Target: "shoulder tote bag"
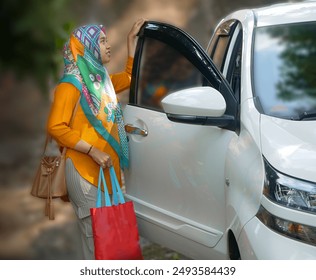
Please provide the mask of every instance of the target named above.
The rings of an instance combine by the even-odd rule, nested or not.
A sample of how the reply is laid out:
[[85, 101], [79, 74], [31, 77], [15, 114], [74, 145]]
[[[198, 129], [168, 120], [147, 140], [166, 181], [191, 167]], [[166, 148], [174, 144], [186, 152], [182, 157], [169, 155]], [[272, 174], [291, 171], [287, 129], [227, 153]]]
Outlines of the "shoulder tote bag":
[[[46, 137], [43, 153], [41, 157], [39, 166], [35, 175], [31, 189], [31, 195], [39, 198], [46, 199], [45, 211], [45, 215], [49, 217], [50, 220], [54, 220], [55, 216], [54, 215], [53, 198], [60, 198], [66, 201], [67, 195], [67, 191], [65, 177], [65, 167], [66, 161], [65, 157], [67, 148], [63, 147], [61, 152], [57, 155], [47, 155], [47, 146], [49, 141], [53, 140], [51, 136], [47, 134]], [[72, 123], [80, 101], [80, 96], [73, 111], [69, 126], [71, 127]]]
[[[90, 209], [95, 251], [95, 260], [141, 260], [143, 258], [139, 242], [139, 236], [135, 212], [134, 209], [133, 202], [131, 201], [126, 202], [123, 195], [116, 176], [114, 168], [112, 166], [110, 169], [111, 180], [113, 192], [113, 205], [111, 202], [109, 194], [106, 186], [106, 182], [104, 176], [103, 169], [100, 168], [99, 180], [96, 207]], [[102, 199], [101, 182], [104, 186], [104, 199], [105, 205], [102, 207]]]

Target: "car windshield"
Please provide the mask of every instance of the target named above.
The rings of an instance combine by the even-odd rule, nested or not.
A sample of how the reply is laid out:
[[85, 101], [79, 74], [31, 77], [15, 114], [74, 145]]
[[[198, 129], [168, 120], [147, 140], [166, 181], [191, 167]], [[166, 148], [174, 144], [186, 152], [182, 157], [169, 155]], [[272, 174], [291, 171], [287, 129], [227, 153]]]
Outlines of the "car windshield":
[[257, 28], [255, 32], [253, 58], [253, 70], [254, 92], [260, 104], [264, 114], [281, 118], [296, 120], [308, 119], [310, 116], [315, 120], [316, 112], [316, 21], [296, 24], [287, 24], [275, 26], [270, 26]]

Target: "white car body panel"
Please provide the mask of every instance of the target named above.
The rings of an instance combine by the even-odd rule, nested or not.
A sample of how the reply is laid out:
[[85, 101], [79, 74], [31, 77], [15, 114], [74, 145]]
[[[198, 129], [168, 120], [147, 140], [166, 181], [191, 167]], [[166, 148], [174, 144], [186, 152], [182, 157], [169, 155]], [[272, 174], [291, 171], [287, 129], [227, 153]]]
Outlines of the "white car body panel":
[[[224, 188], [219, 186], [224, 186], [224, 170], [216, 167], [224, 165], [226, 148], [229, 143], [233, 133], [225, 132], [218, 128], [212, 128], [205, 126], [190, 126], [189, 131], [187, 126], [168, 121], [165, 114], [132, 106], [127, 106], [124, 112], [124, 118], [134, 125], [144, 128], [148, 131], [148, 136], [130, 135], [129, 137], [131, 168], [125, 172], [128, 191], [127, 198], [134, 201], [136, 213], [143, 220], [160, 225], [167, 230], [178, 233], [195, 242], [202, 243], [209, 247], [214, 247], [222, 236], [225, 229], [225, 206], [221, 203], [224, 199]], [[213, 141], [214, 137], [218, 143], [217, 147], [208, 145], [208, 141]], [[196, 146], [196, 135], [199, 135], [199, 142]], [[149, 157], [145, 151], [151, 150]], [[209, 219], [209, 215], [213, 215], [213, 219]], [[193, 193], [192, 189], [199, 189]], [[203, 213], [211, 213], [204, 216]]]
[[227, 223], [230, 225], [229, 228], [233, 228], [236, 236], [239, 236], [243, 225], [249, 221], [257, 212], [259, 208], [262, 194], [264, 175], [263, 165], [260, 147], [260, 133], [259, 129], [260, 119], [260, 115], [254, 106], [252, 98], [243, 103], [242, 108], [241, 120], [242, 124], [240, 136], [235, 135], [230, 143], [226, 157], [225, 177], [230, 183], [226, 190], [227, 207], [230, 211], [227, 211]]
[[285, 173], [298, 178], [303, 178], [309, 181], [316, 182], [316, 174], [315, 170], [316, 164], [316, 136], [315, 121], [293, 121], [270, 117], [263, 115], [261, 123], [262, 143], [262, 152], [270, 163], [281, 172]]
[[[299, 6], [294, 3], [293, 4], [289, 4], [285, 6], [281, 4], [277, 4], [273, 5], [269, 8], [259, 8], [255, 10], [256, 17], [258, 18], [257, 23], [258, 27], [264, 26], [268, 26], [282, 24], [295, 22], [299, 19], [300, 22], [315, 21], [315, 16], [314, 12], [315, 6], [315, 1], [304, 1], [303, 3], [299, 3]], [[286, 13], [286, 16], [283, 14]]]
[[[246, 224], [243, 230], [239, 239], [239, 243], [241, 247], [247, 248], [249, 250], [244, 250], [241, 256], [242, 259], [257, 260], [302, 260], [315, 259], [315, 247], [296, 241], [292, 239], [286, 238], [264, 226], [255, 216], [250, 222]], [[266, 242], [258, 242], [258, 240], [267, 240], [269, 245], [268, 247]], [[273, 249], [278, 247], [278, 250]]]

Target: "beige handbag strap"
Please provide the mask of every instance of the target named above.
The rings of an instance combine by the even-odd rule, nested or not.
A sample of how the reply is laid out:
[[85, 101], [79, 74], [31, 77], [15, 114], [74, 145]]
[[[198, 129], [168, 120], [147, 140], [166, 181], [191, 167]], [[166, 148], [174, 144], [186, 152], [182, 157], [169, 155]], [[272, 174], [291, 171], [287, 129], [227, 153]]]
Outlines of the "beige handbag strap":
[[[80, 102], [81, 97], [80, 95], [76, 104], [72, 113], [72, 114], [69, 124], [69, 126], [71, 129], [74, 119], [76, 113]], [[43, 155], [45, 155], [46, 149], [48, 144], [52, 139], [51, 134], [50, 136], [47, 132], [46, 137], [46, 138], [44, 146]], [[65, 155], [66, 151], [66, 147], [63, 147], [62, 155]]]

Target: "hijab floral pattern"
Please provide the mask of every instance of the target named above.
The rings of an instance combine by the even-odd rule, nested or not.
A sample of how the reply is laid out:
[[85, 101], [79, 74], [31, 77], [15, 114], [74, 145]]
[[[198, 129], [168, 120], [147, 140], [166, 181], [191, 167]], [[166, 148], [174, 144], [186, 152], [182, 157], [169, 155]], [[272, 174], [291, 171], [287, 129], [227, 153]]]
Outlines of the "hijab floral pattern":
[[129, 163], [128, 154], [128, 146], [120, 104], [118, 103], [114, 89], [109, 75], [102, 63], [100, 51], [99, 38], [102, 30], [105, 34], [105, 28], [101, 25], [85, 25], [75, 30], [70, 39], [64, 46], [64, 75], [60, 82], [69, 82], [78, 88], [81, 93], [80, 104], [88, 120], [100, 135], [109, 143], [119, 156], [121, 168], [127, 168]]

